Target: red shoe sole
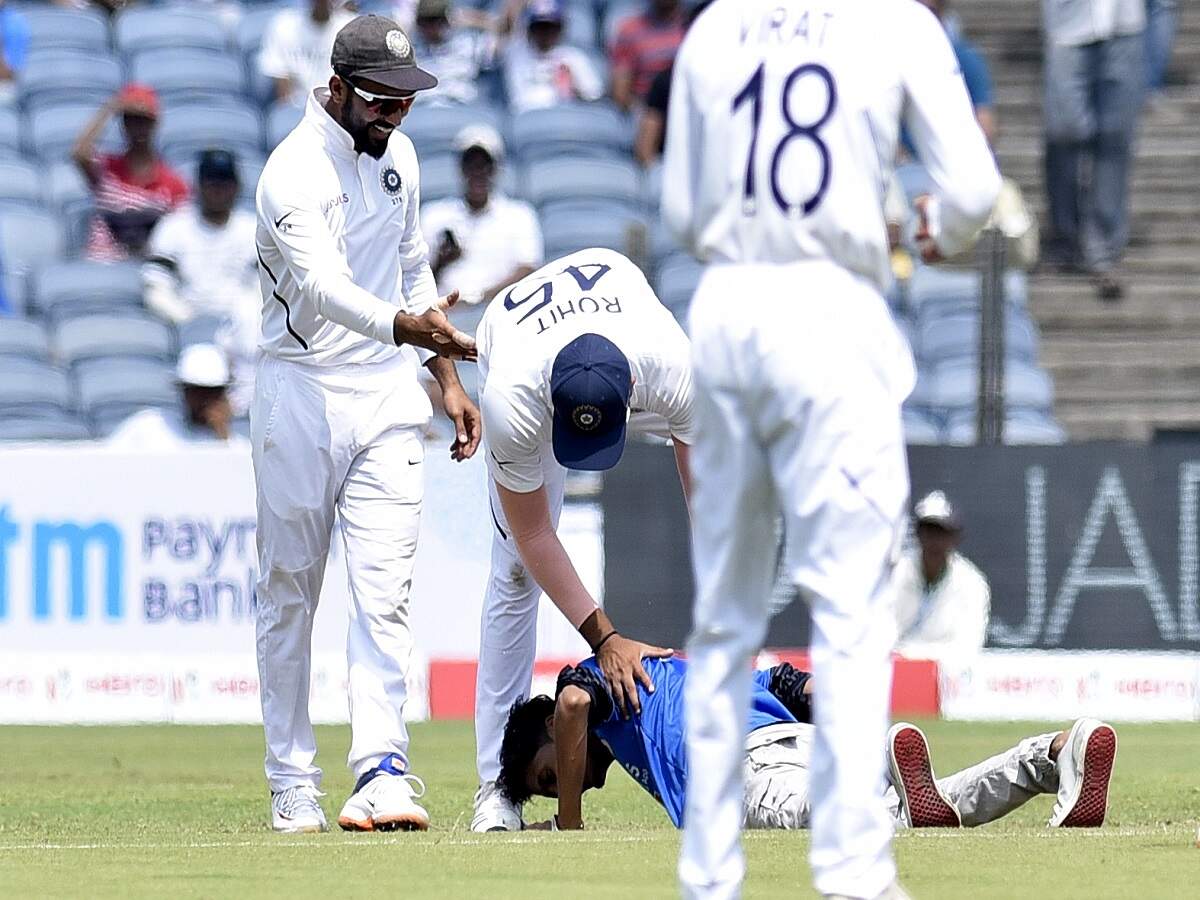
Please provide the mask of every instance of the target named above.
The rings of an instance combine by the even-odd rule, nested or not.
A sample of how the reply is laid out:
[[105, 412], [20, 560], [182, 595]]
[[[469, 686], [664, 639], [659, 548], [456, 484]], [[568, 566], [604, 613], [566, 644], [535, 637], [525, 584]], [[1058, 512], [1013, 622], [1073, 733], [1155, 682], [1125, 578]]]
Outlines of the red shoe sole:
[[386, 817], [363, 820], [356, 820], [345, 817], [339, 817], [338, 822], [339, 827], [346, 831], [371, 832], [406, 831], [423, 831], [428, 830], [429, 822], [419, 819], [405, 816]]
[[1115, 733], [1110, 726], [1099, 726], [1089, 737], [1084, 754], [1084, 778], [1076, 802], [1059, 827], [1074, 827], [1078, 828], [1101, 827], [1106, 815], [1109, 784], [1116, 753], [1117, 741]]
[[958, 813], [943, 797], [936, 787], [926, 743], [920, 732], [912, 728], [904, 728], [894, 736], [892, 744], [893, 756], [902, 783], [904, 796], [912, 827], [962, 827]]

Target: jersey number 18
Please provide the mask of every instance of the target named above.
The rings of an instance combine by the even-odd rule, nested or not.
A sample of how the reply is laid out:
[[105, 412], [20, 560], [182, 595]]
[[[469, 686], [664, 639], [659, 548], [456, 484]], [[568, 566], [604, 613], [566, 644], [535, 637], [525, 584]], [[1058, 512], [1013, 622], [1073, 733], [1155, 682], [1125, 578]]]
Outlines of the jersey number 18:
[[[836, 84], [828, 69], [818, 63], [806, 63], [792, 70], [784, 81], [780, 95], [780, 111], [788, 129], [773, 150], [770, 163], [770, 187], [775, 202], [783, 214], [796, 213], [807, 216], [819, 206], [830, 183], [832, 162], [830, 152], [819, 132], [835, 112], [837, 100]], [[782, 194], [779, 173], [784, 152], [793, 140], [807, 139], [814, 145], [821, 159], [820, 179], [816, 191], [802, 202], [790, 203]], [[734, 99], [731, 107], [735, 114], [746, 103], [751, 104], [752, 132], [743, 185], [743, 209], [751, 215], [756, 207], [757, 187], [755, 173], [763, 100], [765, 63], [760, 63], [750, 79]], [[791, 112], [789, 101], [794, 88], [804, 78], [816, 78], [824, 83], [826, 100], [824, 110], [816, 120], [808, 123], [797, 122]]]

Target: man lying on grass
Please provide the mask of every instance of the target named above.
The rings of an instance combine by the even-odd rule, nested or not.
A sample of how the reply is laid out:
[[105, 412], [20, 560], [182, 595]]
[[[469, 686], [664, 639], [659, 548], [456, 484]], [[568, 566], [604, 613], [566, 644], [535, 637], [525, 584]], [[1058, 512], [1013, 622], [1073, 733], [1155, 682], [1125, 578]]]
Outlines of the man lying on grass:
[[[582, 796], [587, 789], [604, 787], [608, 768], [615, 761], [661, 804], [676, 827], [681, 826], [688, 775], [683, 724], [683, 689], [688, 663], [679, 659], [647, 659], [644, 663], [656, 690], [651, 694], [639, 686], [642, 713], [631, 718], [621, 717], [593, 657], [560, 672], [555, 699], [544, 695], [517, 702], [509, 713], [501, 751], [500, 789], [517, 806], [533, 795], [558, 798], [558, 813], [550, 821], [528, 826], [539, 830], [583, 829]], [[897, 827], [977, 826], [1004, 816], [1039, 794], [1056, 794], [1049, 827], [1098, 827], [1105, 818], [1110, 777], [1116, 752], [1116, 734], [1110, 725], [1088, 718], [1077, 720], [1070, 729], [1027, 738], [1013, 748], [947, 778], [935, 779], [924, 734], [914, 725], [899, 722], [889, 731], [887, 751], [890, 780], [887, 796]], [[815, 729], [811, 722], [811, 676], [784, 664], [755, 673], [745, 748], [745, 827], [794, 829], [808, 826], [810, 783], [809, 757]]]

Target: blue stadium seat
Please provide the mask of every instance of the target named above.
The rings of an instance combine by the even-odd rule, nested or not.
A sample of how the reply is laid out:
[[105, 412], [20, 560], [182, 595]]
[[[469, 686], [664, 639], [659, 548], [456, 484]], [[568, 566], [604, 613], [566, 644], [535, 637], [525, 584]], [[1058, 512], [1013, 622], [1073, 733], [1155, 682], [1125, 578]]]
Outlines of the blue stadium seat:
[[194, 344], [207, 343], [215, 343], [218, 333], [224, 327], [224, 322], [219, 316], [202, 315], [182, 323], [178, 327], [178, 340], [181, 348]]
[[574, 103], [527, 111], [513, 118], [511, 129], [512, 152], [525, 163], [566, 154], [579, 156], [628, 158], [632, 150], [633, 132], [632, 122], [611, 104], [599, 103]]
[[[1016, 409], [1007, 411], [1003, 428], [1003, 444], [1008, 445], [1059, 445], [1066, 442], [1066, 432], [1049, 414], [1039, 410]], [[953, 413], [947, 421], [947, 443], [957, 446], [969, 446], [976, 444], [978, 429], [975, 411]]]
[[114, 46], [124, 55], [156, 48], [195, 48], [221, 51], [229, 46], [228, 36], [214, 13], [206, 9], [196, 9], [181, 5], [168, 6], [142, 6], [125, 9], [115, 17], [113, 28]]
[[205, 102], [215, 99], [219, 101], [243, 93], [246, 78], [241, 58], [233, 54], [186, 48], [158, 48], [137, 53], [132, 59], [130, 66], [131, 80], [149, 84], [159, 93], [166, 107], [182, 102]]
[[129, 415], [141, 408], [152, 407], [173, 408], [179, 404], [179, 393], [172, 367], [149, 359], [108, 358], [81, 362], [74, 370], [80, 410], [90, 419], [97, 433], [105, 433]]
[[30, 28], [30, 50], [57, 47], [99, 52], [107, 51], [109, 44], [109, 32], [107, 19], [96, 9], [70, 10], [44, 4], [26, 5], [21, 6], [21, 13]]
[[51, 103], [56, 104], [93, 102], [98, 105], [108, 100], [125, 82], [123, 68], [119, 60], [104, 53], [88, 53], [72, 49], [56, 49], [33, 54], [19, 74], [17, 81], [20, 101], [27, 110], [37, 109]]
[[[953, 313], [979, 311], [981, 302], [981, 280], [978, 271], [950, 269], [940, 267], [918, 266], [907, 286], [908, 304], [916, 314], [923, 316], [930, 314], [944, 315]], [[1017, 309], [1027, 308], [1028, 287], [1026, 274], [1019, 270], [1011, 270], [1005, 273], [1004, 283], [1006, 304]]]
[[56, 355], [61, 364], [71, 366], [83, 360], [117, 356], [144, 357], [165, 361], [173, 359], [177, 351], [173, 327], [146, 314], [134, 313], [96, 313], [65, 319], [58, 327], [54, 340]]
[[43, 315], [57, 320], [97, 312], [110, 312], [123, 309], [141, 309], [144, 288], [139, 264], [132, 262], [109, 263], [77, 259], [73, 260], [58, 260], [39, 269], [33, 278], [31, 288], [32, 302]]
[[[67, 158], [77, 137], [94, 115], [98, 105], [74, 102], [60, 104], [56, 102], [31, 109], [27, 115], [28, 126], [25, 135], [25, 145], [29, 153], [47, 164]], [[113, 153], [118, 152], [125, 146], [118, 118], [114, 117], [109, 120], [96, 146], [100, 152]]]
[[665, 259], [675, 253], [684, 252], [682, 248], [668, 230], [660, 218], [655, 218], [651, 227], [649, 239], [650, 243], [649, 248], [652, 263], [656, 266], [661, 265]]
[[[918, 320], [917, 350], [923, 360], [934, 362], [975, 357], [979, 351], [979, 313], [961, 313], [923, 317]], [[1005, 320], [1005, 356], [1009, 359], [1037, 360], [1038, 339], [1036, 326], [1026, 312], [1010, 309]]]
[[656, 292], [661, 302], [680, 320], [687, 310], [704, 271], [704, 266], [689, 255], [679, 252], [665, 259], [659, 268], [656, 280], [657, 288]]
[[91, 438], [90, 430], [84, 421], [65, 411], [38, 415], [8, 415], [0, 419], [0, 441], [14, 442], [31, 441], [86, 440]]
[[16, 156], [21, 153], [23, 141], [22, 136], [25, 127], [16, 110], [10, 107], [0, 107], [0, 155], [7, 157]]
[[254, 65], [254, 60], [272, 20], [281, 9], [289, 7], [290, 3], [268, 3], [256, 5], [244, 11], [236, 26], [233, 38], [234, 45], [250, 66]]
[[[448, 198], [461, 196], [463, 188], [459, 155], [450, 153], [444, 153], [421, 160], [420, 169], [420, 192], [422, 205]], [[495, 189], [512, 198], [522, 198], [519, 179], [512, 166], [502, 165], [496, 177]]]
[[602, 200], [621, 204], [636, 212], [643, 206], [640, 173], [634, 164], [628, 160], [562, 157], [536, 160], [528, 164], [525, 172], [526, 194], [531, 203], [541, 208], [549, 202], [580, 200]]
[[11, 415], [35, 415], [42, 412], [53, 413], [72, 409], [73, 403], [70, 379], [65, 371], [49, 364], [30, 359], [2, 358], [0, 362], [0, 421]]
[[911, 393], [904, 401], [904, 406], [926, 410], [933, 405], [936, 394], [933, 374], [931, 370], [925, 367], [918, 366], [916, 383]]
[[904, 408], [902, 412], [902, 420], [905, 443], [909, 445], [920, 445], [925, 446], [942, 444], [942, 429], [937, 419], [928, 413], [916, 408]]
[[49, 358], [49, 339], [45, 328], [40, 322], [30, 319], [0, 318], [0, 357], [16, 357], [32, 359], [47, 362]]
[[[296, 126], [303, 119], [303, 109], [297, 105], [285, 102], [277, 102], [268, 107], [266, 122], [266, 145], [269, 150], [277, 146]], [[403, 130], [407, 133], [407, 125]]]
[[638, 232], [648, 232], [648, 225], [643, 217], [632, 215], [626, 217], [612, 216], [598, 216], [585, 211], [568, 210], [544, 215], [540, 219], [545, 241], [545, 254], [547, 259], [553, 259], [584, 248], [598, 246], [629, 254], [632, 244], [640, 243]]
[[45, 201], [52, 210], [58, 213], [64, 213], [69, 209], [85, 205], [90, 206], [92, 202], [92, 193], [84, 177], [77, 166], [73, 162], [61, 161], [51, 165], [46, 176]]
[[44, 263], [61, 256], [63, 252], [64, 236], [58, 220], [47, 212], [37, 209], [12, 207], [0, 210], [0, 256], [6, 271], [29, 272]]
[[29, 163], [19, 159], [0, 159], [0, 203], [25, 205], [39, 208], [43, 202], [42, 190], [43, 177], [38, 168]]
[[452, 105], [422, 108], [403, 123], [402, 130], [412, 141], [420, 158], [453, 151], [455, 137], [466, 125], [487, 124], [503, 132], [504, 122], [503, 112], [497, 107], [485, 104]]
[[159, 132], [159, 143], [164, 155], [177, 158], [185, 154], [197, 154], [210, 147], [219, 147], [250, 156], [262, 153], [263, 125], [257, 109], [245, 103], [230, 102], [222, 105], [205, 103], [195, 104], [181, 104], [165, 110]]
[[586, 7], [579, 4], [572, 4], [566, 9], [563, 37], [564, 43], [586, 50], [595, 50], [599, 45], [599, 34], [595, 17]]
[[[936, 367], [932, 374], [933, 388], [929, 401], [929, 406], [949, 410], [975, 409], [978, 397], [978, 364], [972, 361], [946, 363]], [[1037, 409], [1048, 412], [1053, 408], [1054, 391], [1051, 379], [1043, 369], [1027, 362], [1010, 360], [1005, 367], [1004, 392], [1006, 408], [1010, 410], [1019, 407]]]

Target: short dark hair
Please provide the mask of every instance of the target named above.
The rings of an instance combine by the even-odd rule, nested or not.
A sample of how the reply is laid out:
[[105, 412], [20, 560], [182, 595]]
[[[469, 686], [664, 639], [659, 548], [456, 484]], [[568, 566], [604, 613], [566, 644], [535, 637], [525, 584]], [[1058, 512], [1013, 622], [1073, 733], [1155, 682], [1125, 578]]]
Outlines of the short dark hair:
[[546, 719], [554, 713], [555, 701], [547, 695], [540, 695], [527, 700], [523, 697], [517, 700], [510, 709], [505, 727], [500, 754], [500, 772], [497, 782], [499, 790], [512, 804], [523, 804], [531, 795], [527, 781], [527, 772], [538, 750], [551, 740], [546, 725]]

